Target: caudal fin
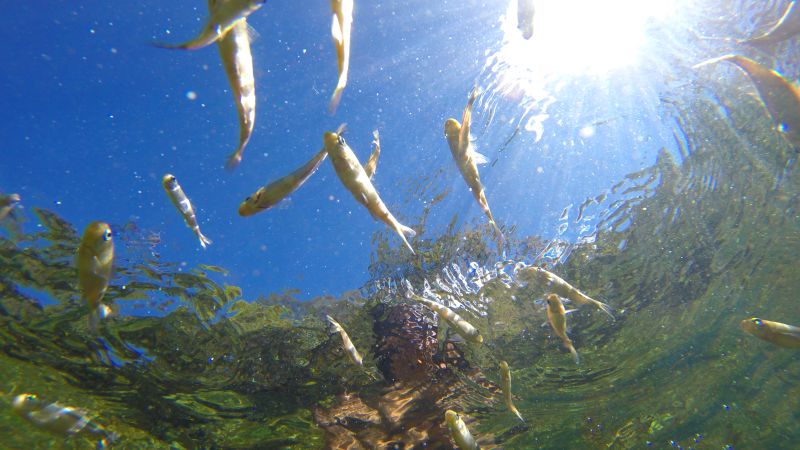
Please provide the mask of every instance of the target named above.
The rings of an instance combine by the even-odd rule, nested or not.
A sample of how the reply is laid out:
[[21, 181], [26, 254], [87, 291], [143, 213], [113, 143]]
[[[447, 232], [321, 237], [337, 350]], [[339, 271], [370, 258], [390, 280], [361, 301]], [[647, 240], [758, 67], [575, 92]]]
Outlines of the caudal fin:
[[416, 231], [398, 222], [396, 225], [396, 230], [399, 236], [400, 236], [404, 243], [411, 252], [411, 253], [415, 255], [415, 252], [405, 236], [412, 237], [416, 236]]
[[568, 343], [568, 348], [573, 357], [575, 361], [576, 365], [580, 365], [580, 358], [578, 353], [574, 347], [571, 343]]
[[613, 313], [613, 309], [608, 305], [602, 302], [596, 300], [592, 300], [597, 308], [609, 315], [612, 320], [615, 320], [615, 317]]
[[112, 312], [111, 308], [104, 304], [100, 303], [97, 308], [91, 311], [88, 318], [88, 326], [90, 333], [97, 334], [99, 327], [100, 322], [110, 316]]
[[206, 249], [208, 245], [212, 244], [212, 241], [206, 237], [200, 232], [199, 228], [196, 229], [196, 234], [201, 245], [203, 249]]
[[243, 149], [240, 145], [240, 148], [230, 155], [226, 161], [225, 168], [230, 171], [235, 169], [241, 163], [242, 157]]

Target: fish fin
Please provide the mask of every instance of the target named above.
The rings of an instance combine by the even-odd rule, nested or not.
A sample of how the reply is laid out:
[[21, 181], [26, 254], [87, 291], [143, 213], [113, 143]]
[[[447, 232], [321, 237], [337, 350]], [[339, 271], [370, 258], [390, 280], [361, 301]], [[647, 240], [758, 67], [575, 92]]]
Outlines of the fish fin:
[[193, 50], [204, 48], [216, 42], [224, 36], [224, 34], [219, 34], [211, 32], [204, 32], [200, 35], [192, 40], [177, 44], [172, 44], [160, 42], [151, 42], [151, 45], [158, 48], [170, 49]]
[[692, 69], [697, 69], [708, 65], [715, 64], [719, 62], [734, 58], [737, 55], [731, 54], [727, 54], [719, 57], [712, 58], [692, 66]]
[[367, 174], [368, 178], [372, 179], [377, 169], [377, 164], [381, 149], [378, 130], [373, 130], [373, 139], [372, 143], [374, 147], [374, 149], [369, 158], [367, 163], [364, 168]]
[[212, 244], [212, 241], [206, 237], [200, 232], [198, 227], [197, 234], [197, 236], [201, 245], [203, 249], [206, 249], [208, 245]]
[[342, 123], [337, 127], [336, 132], [337, 135], [341, 135], [345, 132], [347, 128], [347, 124], [346, 123]]
[[575, 361], [576, 365], [580, 365], [580, 357], [573, 345], [570, 345], [569, 348], [570, 354], [571, 352]]
[[109, 317], [112, 313], [112, 309], [103, 303], [99, 303], [97, 307], [90, 312], [88, 319], [88, 327], [91, 334], [97, 334], [99, 327], [100, 322], [105, 319]]
[[516, 416], [523, 422], [525, 422], [525, 420], [522, 416], [518, 409], [515, 407], [513, 411]]
[[414, 256], [416, 254], [414, 250], [406, 238], [406, 236], [411, 237], [416, 236], [416, 231], [404, 225], [397, 222], [396, 229], [399, 235], [407, 247], [411, 252]]
[[461, 146], [465, 146], [469, 144], [472, 109], [474, 102], [478, 94], [478, 88], [476, 85], [470, 93], [467, 104], [463, 112], [459, 137], [459, 143]]
[[602, 302], [598, 301], [595, 300], [595, 306], [610, 316], [612, 320], [615, 320], [615, 317], [613, 313], [613, 309], [608, 305]]
[[[258, 31], [250, 25], [248, 23], [247, 28], [247, 33], [250, 43], [252, 43], [261, 37]], [[247, 19], [243, 19], [241, 20], [245, 20]]]
[[474, 150], [474, 148], [473, 147], [471, 154], [473, 162], [477, 165], [481, 165], [486, 164], [489, 162], [488, 158], [484, 155]]
[[565, 315], [568, 314], [572, 313], [573, 312], [578, 311], [578, 309], [568, 309], [570, 310], [565, 310]]
[[242, 159], [242, 147], [241, 147], [230, 155], [226, 161], [225, 168], [230, 171], [235, 169], [240, 163]]

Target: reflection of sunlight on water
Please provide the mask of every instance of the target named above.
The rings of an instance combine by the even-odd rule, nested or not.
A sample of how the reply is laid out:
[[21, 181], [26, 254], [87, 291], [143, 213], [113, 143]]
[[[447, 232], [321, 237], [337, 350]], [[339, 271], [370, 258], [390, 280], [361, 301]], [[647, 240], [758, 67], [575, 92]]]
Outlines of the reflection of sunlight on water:
[[[601, 77], [617, 69], [632, 66], [638, 62], [641, 50], [647, 42], [647, 25], [652, 20], [664, 20], [676, 7], [674, 0], [578, 0], [567, 2], [560, 0], [541, 0], [535, 3], [534, 34], [529, 40], [524, 39], [517, 25], [517, 0], [511, 0], [504, 15], [499, 20], [504, 39], [498, 49], [488, 54], [483, 79], [486, 96], [478, 102], [491, 111], [496, 109], [499, 97], [514, 103], [525, 112], [518, 117], [517, 126], [535, 134], [537, 142], [542, 136], [544, 121], [548, 119], [547, 108], [555, 101], [554, 94], [573, 77], [586, 75]], [[586, 128], [582, 132], [591, 136], [595, 130]]]
[[560, 0], [541, 0], [536, 3], [535, 29], [533, 37], [528, 40], [523, 39], [517, 27], [516, 12], [517, 1], [511, 1], [501, 25], [505, 38], [504, 44], [500, 51], [503, 60], [507, 61], [511, 67], [541, 74], [603, 74], [613, 69], [633, 64], [646, 39], [646, 24], [652, 19], [662, 19], [672, 11], [674, 4], [669, 0], [578, 0], [567, 2]]

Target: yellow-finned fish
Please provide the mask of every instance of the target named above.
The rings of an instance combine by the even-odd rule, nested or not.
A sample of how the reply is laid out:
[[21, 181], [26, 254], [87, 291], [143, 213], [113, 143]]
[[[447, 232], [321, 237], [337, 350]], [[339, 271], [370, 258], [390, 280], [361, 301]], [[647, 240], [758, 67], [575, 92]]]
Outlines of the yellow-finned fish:
[[78, 271], [78, 282], [82, 298], [89, 307], [89, 330], [96, 333], [99, 322], [110, 314], [111, 309], [101, 302], [109, 284], [113, 269], [114, 247], [112, 232], [108, 224], [97, 221], [89, 224], [85, 230], [77, 253], [76, 264]]
[[385, 223], [395, 231], [410, 251], [415, 252], [407, 240], [406, 236], [412, 237], [417, 234], [414, 230], [400, 223], [392, 214], [380, 198], [369, 177], [352, 150], [346, 143], [340, 133], [326, 132], [323, 137], [324, 147], [328, 154], [339, 178], [343, 184], [351, 193], [355, 199], [369, 211], [372, 217]]
[[98, 439], [97, 448], [101, 449], [106, 448], [118, 439], [116, 434], [105, 429], [90, 419], [85, 411], [71, 407], [62, 405], [57, 402], [50, 403], [40, 400], [36, 394], [25, 393], [16, 396], [12, 402], [12, 407], [15, 412], [38, 427], [59, 435], [74, 435], [79, 434], [92, 439]]
[[256, 105], [255, 83], [252, 57], [250, 47], [250, 37], [249, 28], [246, 19], [242, 18], [236, 22], [230, 31], [222, 38], [217, 43], [222, 62], [229, 81], [236, 105], [239, 123], [240, 134], [238, 147], [229, 157], [225, 166], [229, 169], [234, 169], [241, 161], [245, 147], [249, 141], [253, 131], [255, 119]]
[[454, 160], [465, 181], [479, 205], [487, 217], [495, 232], [500, 248], [504, 240], [503, 235], [493, 217], [486, 198], [484, 188], [480, 180], [477, 165], [486, 162], [486, 158], [475, 151], [470, 141], [471, 113], [474, 102], [478, 94], [478, 89], [474, 88], [471, 92], [466, 106], [464, 110], [461, 125], [456, 119], [450, 118], [445, 121], [444, 131]]
[[742, 320], [740, 323], [742, 330], [761, 339], [782, 347], [789, 348], [800, 348], [800, 327], [785, 324], [756, 318]]
[[213, 242], [205, 237], [201, 232], [192, 206], [189, 200], [178, 183], [176, 177], [170, 174], [165, 174], [162, 180], [162, 183], [167, 194], [172, 203], [176, 207], [183, 217], [186, 223], [193, 231], [199, 240], [200, 244], [204, 248]]
[[380, 141], [379, 134], [378, 130], [373, 130], [373, 139], [372, 143], [374, 147], [373, 151], [370, 156], [367, 163], [364, 168], [367, 175], [370, 179], [372, 179], [376, 171], [381, 149], [380, 145]]
[[192, 40], [179, 44], [175, 44], [155, 43], [157, 47], [193, 50], [203, 48], [219, 40], [224, 36], [236, 25], [239, 20], [247, 18], [252, 13], [262, 7], [266, 0], [209, 0], [209, 18], [198, 36]]
[[739, 41], [739, 43], [754, 45], [768, 45], [780, 42], [788, 39], [800, 33], [800, 7], [797, 6], [797, 0], [792, 0], [789, 4], [781, 17], [775, 25], [761, 35]]
[[338, 69], [338, 79], [337, 84], [329, 104], [329, 113], [334, 114], [341, 100], [343, 91], [347, 84], [350, 58], [351, 36], [351, 31], [353, 19], [354, 0], [331, 0], [331, 8], [333, 13], [332, 20], [332, 36], [336, 50]]
[[334, 331], [339, 333], [341, 337], [342, 341], [342, 346], [345, 351], [352, 362], [358, 365], [362, 365], [362, 357], [359, 353], [350, 339], [348, 335], [341, 325], [337, 322], [330, 316], [326, 315], [327, 320], [331, 325]]
[[274, 206], [301, 186], [317, 169], [327, 156], [327, 151], [323, 149], [318, 152], [314, 157], [302, 166], [289, 174], [260, 188], [252, 195], [248, 197], [240, 204], [238, 212], [242, 216], [250, 216], [270, 208]]
[[0, 195], [0, 221], [4, 220], [13, 210], [21, 200], [20, 194], [9, 194], [7, 195]]
[[455, 328], [456, 332], [466, 340], [475, 344], [481, 344], [483, 341], [483, 337], [476, 328], [447, 306], [441, 304], [412, 293], [411, 296], [414, 300], [421, 302], [429, 308], [437, 313]]
[[696, 68], [722, 61], [727, 61], [736, 65], [744, 71], [755, 87], [761, 101], [767, 110], [769, 115], [784, 138], [793, 146], [796, 151], [800, 151], [800, 89], [777, 72], [769, 69], [758, 63], [744, 56], [730, 54], [697, 64], [692, 68]]
[[509, 410], [517, 416], [521, 420], [525, 422], [519, 411], [514, 405], [513, 403], [511, 391], [511, 377], [509, 365], [506, 361], [500, 361], [499, 365], [500, 367], [502, 384], [501, 385], [503, 393], [504, 401]]
[[615, 319], [610, 306], [602, 302], [593, 299], [587, 296], [556, 275], [540, 267], [527, 267], [518, 272], [518, 277], [523, 281], [536, 283], [546, 290], [568, 299], [577, 304], [590, 304], [609, 315], [613, 319]]
[[479, 446], [474, 438], [459, 415], [459, 414], [451, 410], [447, 410], [445, 413], [445, 421], [453, 439], [460, 450], [478, 450]]
[[533, 35], [534, 27], [534, 17], [535, 11], [534, 4], [534, 0], [518, 0], [518, 8], [517, 13], [518, 23], [518, 27], [525, 39], [529, 39]]
[[546, 296], [547, 306], [547, 317], [550, 324], [557, 336], [561, 339], [563, 344], [572, 354], [577, 365], [580, 364], [580, 360], [579, 356], [566, 332], [566, 313], [558, 295], [554, 294], [549, 294]]

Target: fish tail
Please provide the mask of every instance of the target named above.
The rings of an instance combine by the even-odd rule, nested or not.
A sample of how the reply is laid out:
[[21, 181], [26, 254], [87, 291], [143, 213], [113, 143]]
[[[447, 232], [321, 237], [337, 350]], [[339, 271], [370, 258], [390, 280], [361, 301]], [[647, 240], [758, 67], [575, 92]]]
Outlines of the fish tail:
[[337, 86], [335, 89], [330, 101], [328, 110], [330, 114], [335, 114], [336, 111], [341, 100], [344, 89], [344, 86]]
[[206, 249], [208, 245], [212, 244], [212, 241], [203, 235], [200, 230], [198, 226], [195, 230], [195, 232], [203, 249]]
[[111, 315], [111, 308], [106, 305], [102, 303], [99, 303], [98, 306], [91, 311], [88, 318], [88, 326], [90, 333], [97, 334], [99, 327], [100, 322], [105, 319]]
[[411, 252], [411, 253], [415, 255], [415, 252], [405, 236], [412, 237], [416, 236], [416, 231], [411, 228], [404, 225], [398, 222], [396, 224], [396, 230], [398, 234]]
[[575, 361], [576, 365], [580, 365], [580, 358], [578, 353], [571, 342], [565, 342], [565, 346], [566, 344]]
[[610, 316], [612, 320], [615, 320], [615, 317], [613, 313], [613, 310], [609, 305], [599, 301], [595, 300], [594, 299], [594, 303], [596, 307]]
[[241, 144], [240, 147], [233, 153], [229, 156], [226, 162], [225, 167], [227, 170], [231, 170], [235, 169], [239, 165], [241, 161], [244, 148]]
[[512, 407], [512, 412], [523, 422], [525, 422], [525, 420], [521, 415], [521, 414], [517, 408], [516, 407]]

